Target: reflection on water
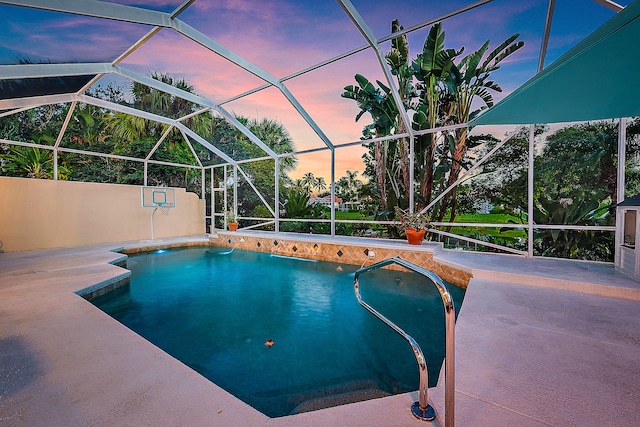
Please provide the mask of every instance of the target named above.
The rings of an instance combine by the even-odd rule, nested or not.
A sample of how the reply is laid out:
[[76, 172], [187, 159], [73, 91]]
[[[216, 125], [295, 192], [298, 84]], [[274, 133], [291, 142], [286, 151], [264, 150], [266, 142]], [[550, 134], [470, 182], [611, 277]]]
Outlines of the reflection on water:
[[[353, 288], [353, 277], [357, 266], [324, 262], [301, 262], [294, 258], [272, 257], [268, 254], [236, 249], [231, 253], [215, 248], [189, 248], [156, 253], [137, 254], [130, 257], [131, 284], [97, 299], [93, 303], [130, 328], [228, 391], [267, 415], [274, 417], [325, 406], [330, 396], [335, 405], [341, 403], [334, 395], [347, 396], [351, 399], [412, 391], [418, 388], [419, 375], [414, 355], [406, 341], [357, 304]], [[436, 287], [421, 276], [389, 270], [376, 270], [359, 278], [363, 298], [414, 337], [423, 349], [429, 365], [430, 387], [436, 384], [444, 353], [444, 316], [441, 299]], [[461, 288], [448, 285], [458, 310], [464, 292]]]

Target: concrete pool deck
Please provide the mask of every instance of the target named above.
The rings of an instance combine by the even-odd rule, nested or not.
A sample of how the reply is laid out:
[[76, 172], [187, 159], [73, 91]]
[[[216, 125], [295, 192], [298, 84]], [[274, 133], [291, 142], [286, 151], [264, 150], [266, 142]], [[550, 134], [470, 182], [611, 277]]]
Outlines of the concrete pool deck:
[[[145, 426], [401, 426], [444, 425], [443, 381], [428, 394], [440, 418], [432, 424], [417, 421], [408, 410], [418, 393], [404, 394], [273, 419], [267, 417], [238, 400], [97, 309], [74, 292], [98, 283], [109, 283], [127, 277], [129, 272], [111, 263], [121, 262], [124, 256], [111, 250], [144, 245], [151, 248], [156, 244], [127, 243], [0, 254], [0, 426]], [[435, 250], [437, 258], [472, 270], [474, 277], [470, 282], [456, 328], [456, 426], [640, 426], [640, 284], [614, 271], [613, 265], [603, 264]], [[207, 244], [208, 235], [165, 240], [162, 245]]]

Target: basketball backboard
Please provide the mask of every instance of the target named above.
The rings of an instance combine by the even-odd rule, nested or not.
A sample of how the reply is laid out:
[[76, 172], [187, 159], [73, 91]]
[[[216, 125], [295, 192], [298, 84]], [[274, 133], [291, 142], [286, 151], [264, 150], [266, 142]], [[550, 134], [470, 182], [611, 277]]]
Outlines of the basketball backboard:
[[162, 187], [143, 186], [141, 191], [142, 203], [142, 207], [149, 208], [172, 208], [176, 206], [175, 192], [175, 188]]

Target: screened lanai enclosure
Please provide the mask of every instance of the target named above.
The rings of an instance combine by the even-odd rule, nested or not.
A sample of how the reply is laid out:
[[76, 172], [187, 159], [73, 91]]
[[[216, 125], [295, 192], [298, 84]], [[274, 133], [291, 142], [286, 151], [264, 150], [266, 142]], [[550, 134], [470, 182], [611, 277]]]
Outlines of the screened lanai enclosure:
[[0, 2], [3, 38], [0, 47], [0, 152], [3, 176], [185, 188], [204, 200], [207, 233], [226, 228], [228, 220], [239, 219], [240, 229], [366, 237], [401, 238], [397, 217], [419, 213], [430, 216], [428, 239], [457, 249], [613, 261], [616, 253], [616, 204], [639, 192], [640, 92], [632, 77], [640, 64], [640, 2], [599, 0], [475, 1], [383, 1], [355, 0], [222, 2], [211, 0], [21, 0]]

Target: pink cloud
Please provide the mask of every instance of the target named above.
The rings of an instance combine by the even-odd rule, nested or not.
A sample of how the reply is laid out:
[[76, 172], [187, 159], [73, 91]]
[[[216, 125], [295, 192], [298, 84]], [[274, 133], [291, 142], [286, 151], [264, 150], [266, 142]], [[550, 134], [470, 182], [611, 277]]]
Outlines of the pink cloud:
[[[261, 2], [259, 7], [251, 0], [227, 1], [220, 2], [197, 1], [180, 18], [278, 78], [346, 51], [345, 44], [354, 47], [364, 44], [362, 38], [343, 15], [343, 20], [324, 20], [319, 17], [309, 17], [300, 5], [273, 0]], [[363, 126], [371, 122], [367, 114], [356, 124], [354, 119], [359, 110], [354, 102], [340, 97], [344, 86], [355, 83], [353, 77], [355, 73], [365, 74], [370, 80], [383, 79], [379, 66], [370, 51], [286, 82], [288, 88], [335, 145], [358, 140]], [[183, 76], [196, 86], [198, 92], [218, 102], [264, 84], [261, 80], [222, 59], [215, 54], [170, 31], [164, 30], [126, 61], [129, 64]], [[529, 12], [540, 4], [530, 1], [484, 6], [445, 22], [447, 37], [452, 47], [467, 46], [466, 54], [478, 48], [486, 38], [491, 38], [493, 47], [512, 33], [510, 27], [512, 19]], [[270, 88], [223, 106], [230, 111], [250, 117], [267, 117], [280, 121], [291, 132], [298, 150], [324, 146], [322, 141], [276, 88]], [[536, 62], [539, 46], [529, 41], [523, 49], [503, 62], [503, 68], [496, 77], [505, 90], [504, 94], [494, 94], [497, 101], [530, 76], [514, 66]], [[339, 155], [350, 159], [347, 163], [354, 165], [343, 169], [359, 170], [362, 166], [360, 155], [346, 154], [348, 149], [341, 149]], [[426, 27], [412, 37], [411, 44], [416, 49], [420, 49], [428, 31]], [[305, 165], [327, 172], [327, 166], [325, 162], [316, 163], [321, 156], [310, 156]], [[392, 17], [390, 13], [375, 15], [387, 28]], [[351, 35], [346, 42], [333, 43], [335, 33]], [[416, 15], [413, 20], [427, 19]], [[540, 26], [544, 24], [543, 10]]]
[[[196, 86], [198, 92], [217, 102], [264, 84], [261, 80], [222, 59], [215, 54], [201, 47], [184, 38], [165, 30], [128, 58], [125, 62], [124, 66], [148, 67], [149, 70], [155, 70], [183, 76]], [[353, 75], [360, 70], [371, 68], [372, 55], [368, 54], [364, 65], [361, 59], [355, 58], [335, 64], [289, 81], [285, 83], [307, 111], [335, 144], [358, 140], [362, 128], [366, 123], [367, 118], [356, 124], [354, 120], [358, 110], [354, 102], [339, 97], [345, 85], [354, 83]], [[250, 117], [268, 117], [281, 121], [295, 138], [298, 149], [305, 149], [324, 145], [321, 140], [278, 90], [271, 88], [223, 106], [230, 111]]]
[[224, 0], [217, 2], [203, 2], [201, 1], [194, 3], [193, 8], [200, 13], [207, 12], [215, 12], [235, 14], [238, 16], [253, 19], [257, 18], [262, 22], [270, 22], [274, 23], [281, 22], [283, 18], [291, 18], [292, 14], [289, 13], [290, 9], [289, 4], [270, 0], [263, 0], [258, 4], [252, 0]]
[[145, 72], [150, 70], [165, 72], [175, 75], [184, 77], [196, 86], [198, 93], [207, 96], [215, 102], [218, 102], [263, 84], [261, 80], [203, 47], [169, 30], [163, 30], [124, 61], [125, 66], [134, 65], [138, 68], [146, 68]]
[[[314, 10], [303, 3], [270, 0], [261, 2], [258, 8], [253, 1], [228, 1], [221, 3], [198, 2], [194, 4], [199, 14], [185, 13], [184, 20], [213, 39], [231, 49], [277, 77], [281, 77], [332, 57], [355, 46], [345, 34], [358, 35], [358, 43], [362, 43], [361, 39], [337, 3], [330, 3], [328, 14], [314, 14]], [[215, 19], [217, 25], [210, 25], [211, 19]], [[337, 11], [339, 18], [334, 18]]]
[[[355, 84], [354, 74], [363, 73], [372, 81], [383, 78], [378, 63], [370, 50], [288, 81], [284, 83], [334, 144], [340, 144], [359, 140], [363, 126], [371, 122], [367, 114], [356, 124], [355, 117], [359, 111], [355, 102], [339, 97], [345, 85]], [[147, 66], [153, 69], [183, 76], [196, 86], [198, 92], [217, 102], [264, 84], [261, 80], [222, 59], [214, 53], [170, 31], [164, 30], [128, 59], [127, 63], [140, 67]], [[323, 142], [277, 89], [270, 88], [225, 105], [226, 110], [249, 117], [266, 117], [279, 121], [288, 129], [294, 140], [297, 151], [324, 146]], [[250, 61], [265, 64], [264, 68], [276, 75], [283, 75], [300, 62], [315, 63], [329, 57], [327, 53], [313, 45], [304, 49], [278, 44], [277, 40], [266, 37], [256, 39], [248, 36], [235, 39], [230, 35], [216, 40], [227, 47], [231, 42], [238, 53], [251, 52]], [[291, 176], [311, 171], [329, 181], [330, 165], [324, 157], [330, 156], [326, 154], [301, 155], [300, 167]], [[345, 170], [364, 170], [361, 158], [363, 150], [360, 146], [338, 150], [337, 178], [343, 175]], [[280, 52], [280, 62], [274, 61], [273, 51]], [[287, 58], [295, 58], [289, 64]]]

